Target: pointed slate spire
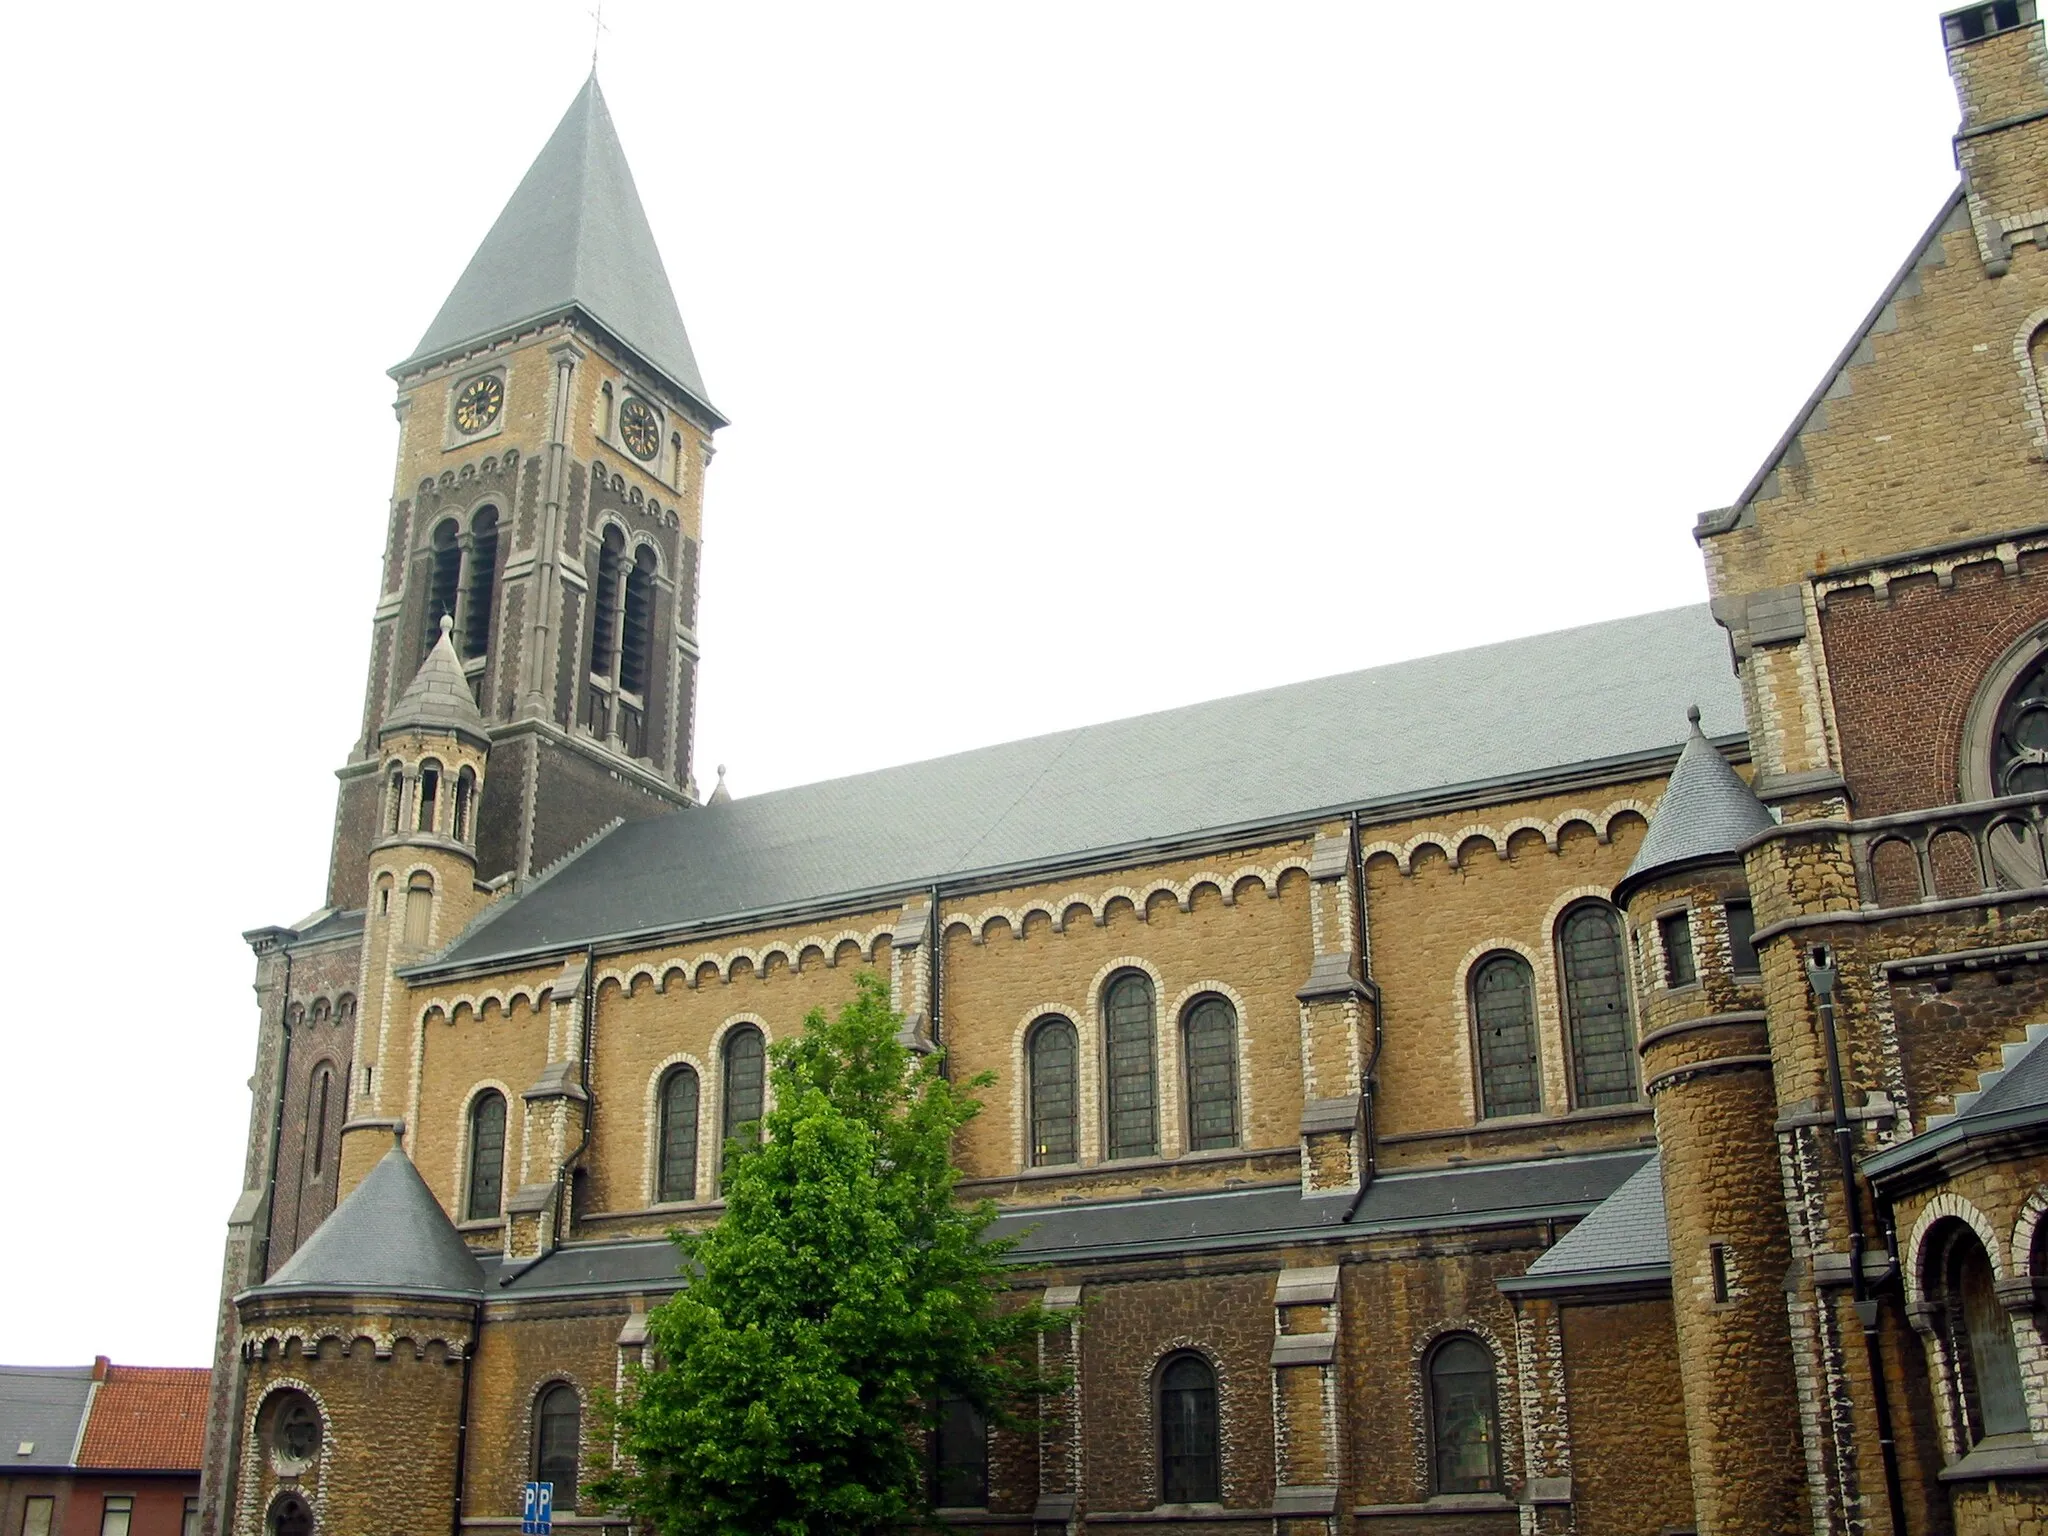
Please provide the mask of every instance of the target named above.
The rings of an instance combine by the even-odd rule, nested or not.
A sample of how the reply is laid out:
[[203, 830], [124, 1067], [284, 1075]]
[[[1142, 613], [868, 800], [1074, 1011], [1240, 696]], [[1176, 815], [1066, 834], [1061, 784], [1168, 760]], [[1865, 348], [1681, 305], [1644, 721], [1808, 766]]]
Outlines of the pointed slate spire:
[[465, 736], [487, 749], [489, 745], [488, 727], [476, 704], [461, 661], [452, 642], [453, 619], [445, 614], [440, 621], [441, 634], [423, 664], [380, 727], [379, 738], [405, 729], [444, 732]]
[[572, 309], [580, 310], [705, 408], [719, 426], [725, 422], [710, 405], [669, 281], [594, 71], [500, 214], [410, 358], [395, 373]]
[[726, 784], [726, 766], [720, 763], [717, 767], [717, 784], [705, 804], [712, 805], [729, 803], [733, 798]]
[[394, 1146], [276, 1274], [254, 1290], [267, 1294], [312, 1291], [474, 1295], [482, 1290], [484, 1272], [406, 1154]]
[[1769, 811], [1702, 732], [1698, 706], [1688, 709], [1691, 731], [1635, 859], [1613, 893], [1617, 903], [1625, 902], [1628, 892], [1656, 874], [1683, 866], [1733, 858], [1738, 848], [1757, 833], [1776, 824]]

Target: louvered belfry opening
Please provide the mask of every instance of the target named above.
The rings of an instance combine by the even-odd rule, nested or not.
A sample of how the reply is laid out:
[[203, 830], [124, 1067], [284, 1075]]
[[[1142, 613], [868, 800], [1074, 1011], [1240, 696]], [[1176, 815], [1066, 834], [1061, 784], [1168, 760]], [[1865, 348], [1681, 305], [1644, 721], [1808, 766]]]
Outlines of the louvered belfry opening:
[[439, 637], [441, 617], [455, 615], [460, 591], [462, 555], [458, 526], [452, 518], [438, 524], [432, 535], [427, 605], [421, 656], [432, 649]]
[[499, 515], [495, 507], [486, 506], [478, 511], [473, 521], [468, 559], [468, 579], [464, 602], [465, 606], [462, 653], [466, 660], [486, 656], [489, 648], [495, 590], [499, 527]]

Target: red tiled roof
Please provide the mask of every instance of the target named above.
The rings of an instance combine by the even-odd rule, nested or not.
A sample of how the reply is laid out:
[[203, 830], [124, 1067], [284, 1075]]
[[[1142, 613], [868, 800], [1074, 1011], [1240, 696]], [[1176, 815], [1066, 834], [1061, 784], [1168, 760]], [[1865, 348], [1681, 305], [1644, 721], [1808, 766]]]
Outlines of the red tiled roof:
[[210, 1374], [205, 1368], [161, 1368], [111, 1365], [94, 1396], [77, 1460], [78, 1467], [125, 1470], [199, 1470]]

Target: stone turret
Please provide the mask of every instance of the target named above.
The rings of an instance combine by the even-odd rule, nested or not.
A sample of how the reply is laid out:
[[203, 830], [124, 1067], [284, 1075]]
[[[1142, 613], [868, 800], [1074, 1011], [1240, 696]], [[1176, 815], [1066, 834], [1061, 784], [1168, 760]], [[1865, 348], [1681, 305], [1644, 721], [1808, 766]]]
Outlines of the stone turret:
[[1741, 849], [1774, 819], [1699, 726], [1699, 711], [1692, 709], [1690, 734], [1637, 856], [1613, 895], [1627, 911], [1644, 1026], [1640, 1044], [1645, 1091], [1654, 1104], [1669, 1233], [1673, 1301], [1699, 1533], [1792, 1532], [1806, 1521], [1802, 1456], [1782, 1281], [1790, 1262], [1774, 1127], [1776, 1104], [1769, 1039]]
[[394, 1510], [424, 1524], [430, 1511], [453, 1510], [461, 1461], [461, 1414], [485, 1274], [403, 1151], [393, 1146], [302, 1248], [269, 1281], [236, 1297], [247, 1386], [236, 1418], [242, 1433], [227, 1526], [241, 1536], [294, 1527], [300, 1510], [327, 1530], [389, 1523]]

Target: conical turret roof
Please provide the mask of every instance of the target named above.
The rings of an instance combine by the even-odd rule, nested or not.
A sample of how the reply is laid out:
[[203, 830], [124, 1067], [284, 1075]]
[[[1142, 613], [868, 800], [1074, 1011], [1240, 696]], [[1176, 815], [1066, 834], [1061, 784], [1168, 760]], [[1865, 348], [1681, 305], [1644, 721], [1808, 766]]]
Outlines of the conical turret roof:
[[1628, 892], [1656, 874], [1683, 866], [1731, 858], [1750, 837], [1776, 824], [1773, 816], [1700, 729], [1700, 712], [1696, 706], [1688, 711], [1691, 730], [1638, 853], [1613, 894], [1617, 902], [1625, 901]]
[[276, 1274], [256, 1290], [268, 1294], [302, 1291], [344, 1291], [443, 1295], [480, 1293], [485, 1278], [481, 1267], [405, 1153], [394, 1146]]
[[409, 359], [395, 373], [573, 309], [582, 311], [722, 422], [710, 405], [670, 284], [604, 98], [593, 72], [511, 197]]
[[440, 635], [418, 672], [380, 726], [379, 737], [403, 730], [437, 731], [465, 735], [486, 749], [489, 744], [488, 726], [477, 706], [461, 661], [452, 642], [453, 619], [443, 616]]

